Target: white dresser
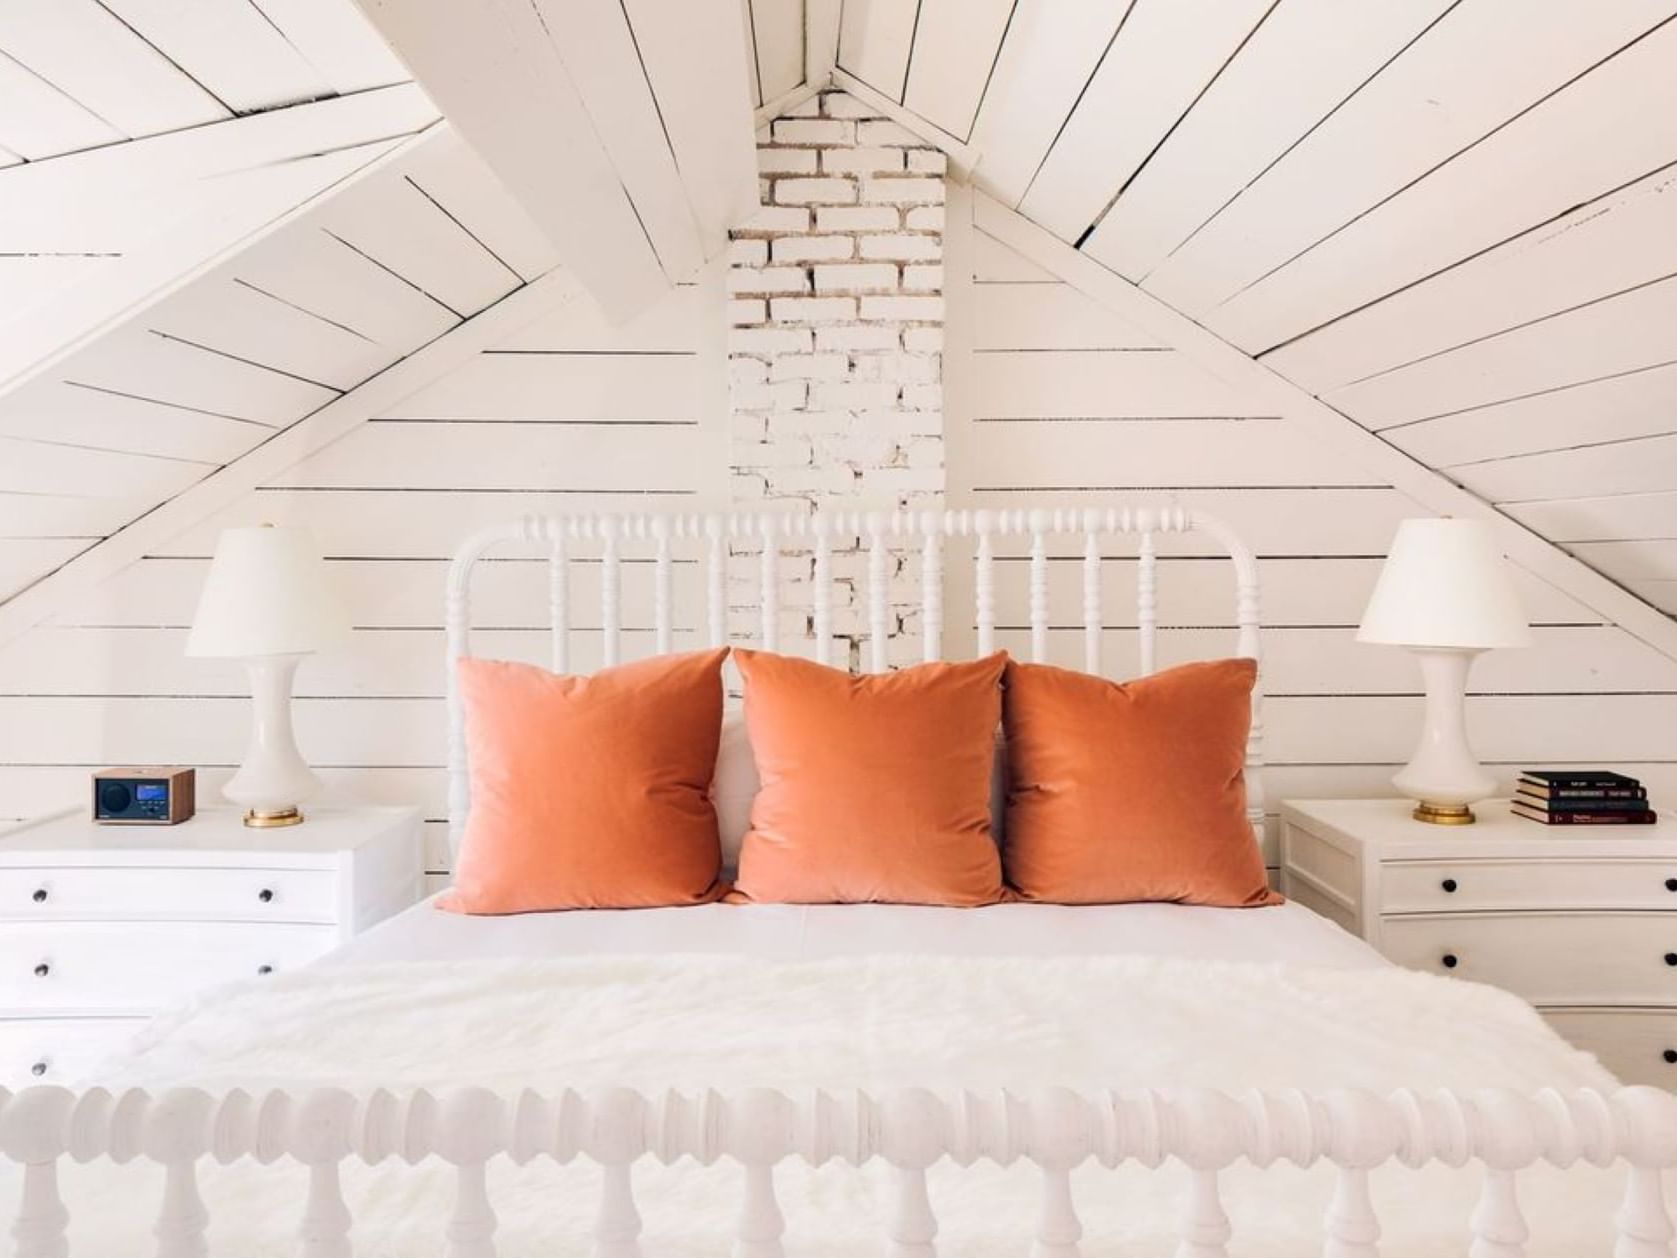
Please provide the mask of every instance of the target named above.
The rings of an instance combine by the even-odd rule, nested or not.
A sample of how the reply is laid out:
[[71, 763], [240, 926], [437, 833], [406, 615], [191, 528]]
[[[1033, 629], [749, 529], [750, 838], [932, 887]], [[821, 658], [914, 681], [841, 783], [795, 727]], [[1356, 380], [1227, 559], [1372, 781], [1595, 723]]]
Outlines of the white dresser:
[[210, 808], [172, 827], [99, 826], [82, 811], [47, 818], [0, 833], [0, 1086], [74, 1081], [129, 1039], [146, 1017], [210, 985], [276, 973], [314, 961], [360, 931], [421, 898], [422, 888], [421, 826], [416, 809], [380, 807], [311, 810], [301, 826], [266, 830], [245, 828], [233, 809]]
[[1287, 801], [1282, 804], [1281, 887], [1284, 894], [1346, 927], [1402, 966], [1505, 987], [1535, 1004], [1561, 1035], [1595, 1054], [1626, 1082], [1677, 1088], [1677, 825], [1551, 828], [1510, 814], [1504, 800], [1475, 805], [1478, 822], [1470, 827], [1445, 827], [1413, 821], [1408, 800]]

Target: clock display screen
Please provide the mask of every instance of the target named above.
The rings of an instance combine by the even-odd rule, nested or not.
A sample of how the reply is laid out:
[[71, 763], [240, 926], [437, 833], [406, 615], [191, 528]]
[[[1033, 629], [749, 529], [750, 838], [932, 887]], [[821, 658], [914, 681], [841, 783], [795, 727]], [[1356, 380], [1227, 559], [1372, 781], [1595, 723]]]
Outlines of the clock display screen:
[[156, 783], [150, 784], [141, 783], [136, 785], [135, 791], [136, 799], [142, 802], [159, 802], [166, 800], [167, 790], [165, 785]]

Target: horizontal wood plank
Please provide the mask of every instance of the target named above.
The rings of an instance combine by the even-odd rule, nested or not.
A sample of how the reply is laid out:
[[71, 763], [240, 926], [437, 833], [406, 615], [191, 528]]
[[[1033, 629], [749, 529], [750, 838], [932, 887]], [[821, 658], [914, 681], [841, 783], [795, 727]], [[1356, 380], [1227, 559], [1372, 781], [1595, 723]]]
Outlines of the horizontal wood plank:
[[695, 360], [691, 354], [489, 354], [482, 355], [392, 407], [391, 417], [407, 419], [506, 420], [593, 423], [621, 421], [664, 422], [692, 420], [699, 404]]
[[1503, 507], [1510, 515], [1558, 542], [1566, 543], [1633, 538], [1677, 538], [1677, 490], [1663, 490], [1658, 492], [1619, 494], [1611, 497], [1569, 498], [1513, 504]]
[[1249, 413], [1250, 402], [1235, 389], [1191, 361], [1187, 356], [1172, 352], [1094, 352], [1053, 351], [1027, 354], [977, 354], [971, 362], [972, 396], [981, 400], [984, 415], [995, 418], [1111, 417], [1116, 413], [1132, 417], [1241, 416]]
[[971, 292], [973, 335], [973, 348], [979, 351], [998, 350], [1043, 350], [1136, 349], [1159, 348], [1158, 341], [1066, 285], [1057, 283], [1004, 284], [984, 283], [973, 285]]
[[1561, 498], [1651, 494], [1669, 490], [1677, 481], [1677, 432], [1663, 435], [1468, 464], [1451, 469], [1451, 475], [1487, 500], [1502, 504], [1548, 501]]

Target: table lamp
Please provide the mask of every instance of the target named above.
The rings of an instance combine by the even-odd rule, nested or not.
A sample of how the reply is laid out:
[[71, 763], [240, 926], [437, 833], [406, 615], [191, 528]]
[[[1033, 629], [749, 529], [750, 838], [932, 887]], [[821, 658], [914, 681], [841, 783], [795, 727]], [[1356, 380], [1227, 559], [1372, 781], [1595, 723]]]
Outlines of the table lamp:
[[254, 720], [251, 742], [240, 769], [222, 790], [227, 799], [245, 807], [244, 824], [255, 827], [288, 826], [304, 820], [298, 804], [318, 793], [322, 785], [297, 750], [291, 719], [292, 682], [301, 657], [330, 645], [347, 631], [347, 617], [331, 588], [312, 536], [304, 529], [265, 525], [226, 529], [220, 535], [186, 646], [188, 657], [243, 659], [250, 674]]
[[1515, 594], [1506, 564], [1495, 546], [1488, 526], [1477, 519], [1425, 518], [1402, 520], [1357, 633], [1358, 641], [1408, 647], [1418, 659], [1426, 692], [1425, 722], [1419, 747], [1410, 762], [1391, 779], [1399, 791], [1418, 802], [1413, 817], [1436, 824], [1468, 824], [1474, 821], [1471, 804], [1492, 794], [1496, 782], [1478, 763], [1469, 744], [1465, 723], [1465, 689], [1472, 662], [1482, 650], [1530, 645], [1530, 631]]

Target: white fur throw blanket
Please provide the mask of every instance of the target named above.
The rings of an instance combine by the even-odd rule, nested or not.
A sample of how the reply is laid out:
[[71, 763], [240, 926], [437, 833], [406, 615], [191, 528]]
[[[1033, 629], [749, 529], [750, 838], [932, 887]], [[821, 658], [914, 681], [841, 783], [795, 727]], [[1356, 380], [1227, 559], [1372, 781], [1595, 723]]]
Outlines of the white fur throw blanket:
[[[473, 1084], [505, 1091], [623, 1084], [640, 1088], [971, 1088], [1104, 1087], [1337, 1088], [1613, 1087], [1605, 1070], [1552, 1035], [1527, 1005], [1494, 989], [1392, 969], [1350, 970], [1143, 958], [988, 959], [880, 957], [783, 964], [716, 956], [318, 968], [220, 991], [158, 1024], [108, 1082], [117, 1085], [444, 1087]], [[499, 1252], [512, 1258], [587, 1254], [599, 1173], [589, 1164], [512, 1166], [493, 1164], [490, 1192], [501, 1221]], [[791, 1256], [878, 1253], [888, 1199], [881, 1170], [784, 1164], [777, 1178]], [[642, 1162], [634, 1172], [648, 1255], [727, 1255], [741, 1197], [739, 1167]], [[349, 1165], [345, 1175], [358, 1255], [440, 1255], [453, 1181], [447, 1168]], [[931, 1187], [946, 1255], [1025, 1254], [1036, 1215], [1037, 1176], [1032, 1167], [934, 1167]], [[1223, 1177], [1238, 1258], [1319, 1253], [1332, 1168], [1234, 1168]], [[1089, 1255], [1170, 1253], [1180, 1212], [1181, 1170], [1083, 1167], [1073, 1177]], [[295, 1167], [203, 1168], [213, 1252], [255, 1256], [292, 1253], [304, 1186]], [[1389, 1168], [1374, 1177], [1388, 1258], [1463, 1254], [1478, 1172]], [[1522, 1196], [1535, 1232], [1531, 1256], [1609, 1254], [1618, 1176], [1580, 1168], [1522, 1173]], [[128, 1254], [157, 1209], [159, 1180], [154, 1168], [67, 1167], [74, 1254]]]

